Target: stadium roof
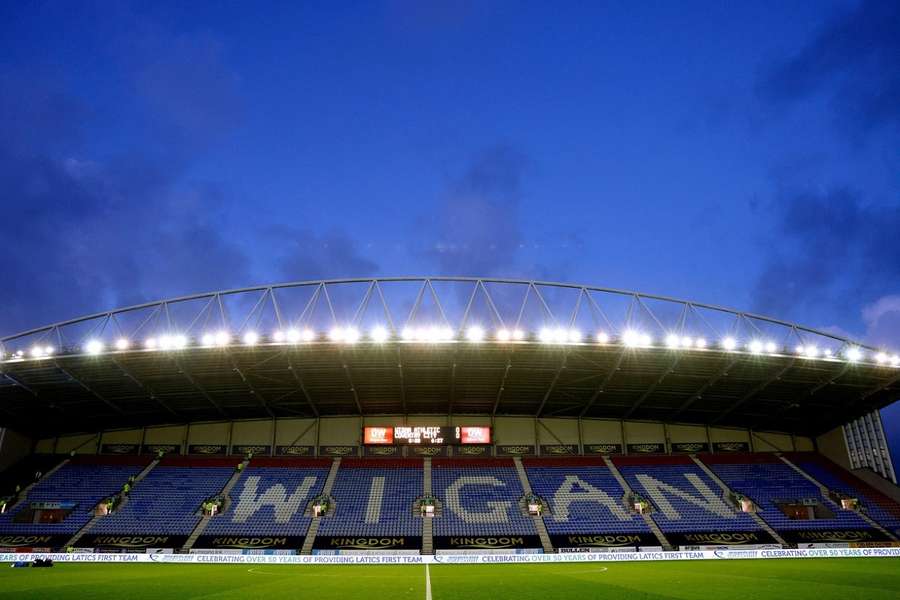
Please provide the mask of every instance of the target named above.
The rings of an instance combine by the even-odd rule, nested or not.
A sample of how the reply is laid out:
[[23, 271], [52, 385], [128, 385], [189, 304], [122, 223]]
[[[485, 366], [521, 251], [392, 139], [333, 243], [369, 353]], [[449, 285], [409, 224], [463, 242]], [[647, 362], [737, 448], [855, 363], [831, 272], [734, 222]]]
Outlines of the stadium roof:
[[208, 293], [144, 304], [61, 322], [0, 339], [0, 424], [28, 432], [46, 434], [172, 423], [255, 418], [396, 414], [466, 414], [612, 418], [729, 426], [816, 435], [894, 401], [900, 391], [900, 357], [832, 334], [771, 318], [706, 304], [635, 292], [571, 284], [482, 278], [407, 277], [299, 282]]

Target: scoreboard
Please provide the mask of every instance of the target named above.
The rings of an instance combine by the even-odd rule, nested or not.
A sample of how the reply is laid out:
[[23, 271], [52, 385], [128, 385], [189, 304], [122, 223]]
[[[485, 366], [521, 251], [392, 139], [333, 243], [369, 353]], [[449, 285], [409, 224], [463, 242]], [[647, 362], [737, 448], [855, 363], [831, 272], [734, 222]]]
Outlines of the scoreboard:
[[363, 439], [365, 445], [464, 445], [491, 444], [491, 427], [455, 426], [396, 426], [394, 427], [363, 427]]

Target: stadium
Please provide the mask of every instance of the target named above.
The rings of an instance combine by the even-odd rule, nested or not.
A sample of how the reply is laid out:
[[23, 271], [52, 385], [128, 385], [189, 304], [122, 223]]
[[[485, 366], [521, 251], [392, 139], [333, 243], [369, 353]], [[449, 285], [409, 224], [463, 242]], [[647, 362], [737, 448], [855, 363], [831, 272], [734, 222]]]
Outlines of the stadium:
[[0, 549], [4, 562], [26, 565], [41, 557], [54, 559], [54, 570], [6, 570], [2, 593], [23, 597], [107, 597], [267, 597], [293, 594], [348, 598], [385, 594], [390, 597], [655, 598], [837, 597], [853, 586], [866, 587], [870, 598], [895, 597], [900, 590], [893, 572], [900, 552], [900, 494], [879, 413], [900, 395], [899, 355], [795, 323], [688, 300], [583, 285], [488, 278], [402, 277], [298, 282], [207, 293], [121, 308], [0, 338]]

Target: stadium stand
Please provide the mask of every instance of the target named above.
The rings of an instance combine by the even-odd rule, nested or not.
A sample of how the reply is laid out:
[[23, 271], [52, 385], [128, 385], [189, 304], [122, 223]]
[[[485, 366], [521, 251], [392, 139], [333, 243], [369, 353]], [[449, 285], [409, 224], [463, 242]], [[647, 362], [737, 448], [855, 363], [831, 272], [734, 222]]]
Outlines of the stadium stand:
[[545, 501], [549, 508], [549, 514], [544, 514], [544, 521], [550, 535], [569, 534], [595, 534], [649, 532], [647, 525], [640, 517], [626, 508], [624, 491], [601, 458], [585, 457], [525, 459], [524, 463], [534, 493]]
[[321, 492], [331, 464], [331, 459], [277, 458], [253, 458], [231, 495], [230, 504], [221, 514], [211, 519], [203, 534], [213, 535], [269, 536], [273, 535], [302, 536], [306, 534], [311, 518], [305, 514], [308, 503]]
[[519, 502], [524, 494], [512, 459], [496, 458], [435, 458], [432, 462], [433, 491], [443, 507], [441, 516], [434, 519], [434, 535], [439, 536], [538, 535], [532, 519], [520, 511]]
[[[709, 454], [700, 457], [732, 490], [750, 498], [760, 509], [759, 515], [777, 531], [817, 529], [869, 529], [869, 524], [852, 511], [842, 510], [823, 497], [819, 488], [772, 454]], [[832, 512], [832, 516], [813, 519], [796, 519], [788, 517], [779, 507], [778, 503], [805, 500], [816, 500]]]
[[[26, 498], [11, 511], [0, 516], [0, 531], [7, 533], [52, 534], [74, 534], [93, 517], [93, 510], [101, 500], [120, 491], [129, 478], [138, 474], [150, 461], [150, 457], [128, 456], [79, 456], [71, 459], [67, 464], [38, 482], [29, 492]], [[53, 503], [75, 503], [72, 509], [61, 521], [49, 523], [18, 523], [13, 521], [31, 508], [31, 504], [36, 502]]]
[[760, 530], [759, 526], [750, 515], [738, 511], [726, 502], [721, 489], [708, 475], [687, 456], [627, 456], [613, 458], [614, 463], [634, 491], [650, 502], [654, 507], [651, 517], [665, 533], [748, 531]]
[[790, 453], [786, 455], [789, 459], [829, 489], [850, 497], [857, 498], [868, 516], [890, 532], [896, 535], [900, 534], [900, 506], [893, 500], [854, 475], [828, 459], [815, 453]]
[[10, 496], [14, 494], [17, 485], [23, 490], [33, 482], [36, 473], [47, 474], [58, 464], [69, 456], [54, 454], [34, 454], [21, 459], [0, 474], [0, 497]]
[[335, 503], [335, 514], [321, 520], [318, 535], [399, 536], [421, 536], [423, 518], [415, 516], [414, 509], [415, 500], [423, 494], [423, 461], [417, 458], [403, 459], [371, 459], [343, 458], [331, 495]]
[[183, 535], [190, 534], [200, 519], [200, 506], [203, 501], [219, 493], [234, 472], [234, 464], [240, 459], [228, 458], [197, 458], [174, 456], [166, 456], [133, 490], [126, 504], [119, 510], [101, 519], [92, 529], [92, 533], [121, 534], [154, 534]]

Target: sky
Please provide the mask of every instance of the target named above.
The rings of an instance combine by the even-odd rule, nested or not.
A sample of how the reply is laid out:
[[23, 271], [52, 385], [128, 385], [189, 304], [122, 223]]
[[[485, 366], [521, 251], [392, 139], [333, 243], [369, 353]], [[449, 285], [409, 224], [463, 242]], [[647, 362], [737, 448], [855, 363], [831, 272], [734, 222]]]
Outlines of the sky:
[[[379, 275], [460, 275], [541, 278], [657, 293], [750, 310], [900, 350], [900, 4], [894, 1], [612, 2], [442, 1], [393, 0], [362, 2], [35, 2], [0, 4], [0, 270], [0, 335], [101, 310], [191, 293], [281, 281]], [[900, 407], [884, 412], [895, 455], [900, 456]]]

